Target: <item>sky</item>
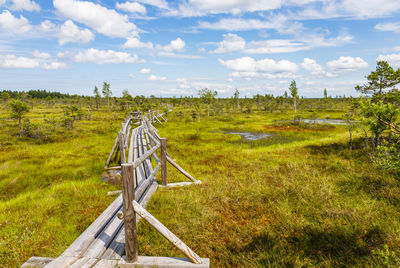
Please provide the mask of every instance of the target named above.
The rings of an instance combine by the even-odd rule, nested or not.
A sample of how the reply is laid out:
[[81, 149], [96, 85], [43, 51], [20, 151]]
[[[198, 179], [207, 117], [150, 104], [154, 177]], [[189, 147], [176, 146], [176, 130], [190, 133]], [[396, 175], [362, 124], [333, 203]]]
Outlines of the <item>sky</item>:
[[241, 97], [259, 94], [283, 95], [292, 80], [296, 80], [300, 97], [322, 97], [325, 87], [331, 96], [359, 96], [353, 86], [365, 83], [365, 76], [375, 68], [377, 60], [385, 60], [395, 68], [400, 67], [400, 0], [180, 0], [176, 1], [158, 0], [122, 0], [118, 1], [102, 0], [0, 0], [0, 90], [21, 90], [42, 89], [80, 95], [92, 95], [95, 86], [102, 87], [103, 82], [109, 82], [114, 96], [121, 96], [123, 90], [127, 89], [131, 95], [180, 96], [197, 96], [199, 89], [206, 88], [216, 90], [219, 97], [230, 97], [237, 88]]

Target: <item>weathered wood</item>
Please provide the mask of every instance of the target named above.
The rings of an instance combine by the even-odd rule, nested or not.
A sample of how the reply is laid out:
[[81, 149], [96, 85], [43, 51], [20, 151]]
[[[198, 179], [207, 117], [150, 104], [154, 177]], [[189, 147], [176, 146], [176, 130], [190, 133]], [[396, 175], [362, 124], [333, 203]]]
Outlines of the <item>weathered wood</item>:
[[132, 132], [130, 137], [130, 141], [128, 155], [128, 162], [132, 162], [133, 161], [134, 151], [134, 138], [136, 134], [137, 130], [137, 128], [135, 128]]
[[136, 223], [136, 215], [132, 205], [132, 201], [136, 202], [135, 199], [135, 192], [133, 174], [134, 168], [132, 164], [122, 164], [122, 176], [123, 180], [122, 185], [123, 205], [124, 211], [124, 218], [125, 240], [125, 247], [126, 257], [128, 262], [133, 262], [137, 260], [138, 256], [137, 234]]
[[194, 182], [198, 182], [199, 181], [194, 178], [181, 167], [172, 159], [168, 156], [167, 157], [167, 161], [179, 171], [188, 178]]
[[[125, 232], [123, 227], [117, 235], [104, 254], [103, 253], [102, 259], [120, 260], [125, 252]], [[158, 185], [156, 181], [150, 181], [149, 179], [150, 185], [146, 188], [144, 193], [140, 195], [138, 191], [139, 186], [135, 191], [135, 200], [145, 208], [148, 202], [152, 195], [156, 192]], [[137, 224], [141, 217], [137, 214], [136, 220]]]
[[118, 132], [118, 136], [120, 152], [120, 158], [121, 164], [126, 163], [126, 158], [124, 146], [124, 136], [122, 132], [120, 132], [122, 131]]
[[111, 167], [106, 167], [105, 170], [117, 170], [121, 169], [121, 166], [115, 166]]
[[155, 116], [154, 117], [160, 124], [164, 124], [157, 118], [159, 117]]
[[75, 241], [63, 252], [61, 256], [54, 260], [54, 266], [49, 264], [49, 267], [60, 267], [59, 263], [61, 262], [60, 258], [65, 257], [74, 257], [74, 258], [82, 256], [87, 249], [97, 236], [97, 234], [103, 230], [108, 224], [110, 220], [110, 215], [111, 217], [119, 211], [122, 205], [122, 195], [119, 195], [103, 212]]
[[[138, 185], [139, 185], [143, 182], [141, 181], [146, 179], [146, 175], [143, 162], [147, 160], [145, 159], [142, 160], [144, 161], [141, 163], [136, 167], [137, 173], [137, 181]], [[140, 135], [142, 128], [140, 128], [137, 133], [135, 139], [136, 137], [137, 142], [136, 155], [135, 159], [138, 159], [143, 155], [142, 150], [142, 145]]]
[[132, 201], [133, 207], [136, 213], [138, 214], [151, 225], [162, 235], [176, 247], [195, 264], [201, 264], [201, 260], [199, 256], [190, 248], [176, 236], [160, 222], [135, 201]]
[[165, 186], [163, 185], [159, 185], [159, 187], [164, 188], [171, 188], [187, 186], [192, 185], [197, 185], [201, 184], [201, 181], [192, 182], [192, 181], [190, 182], [181, 182], [173, 183], [169, 183]]
[[210, 268], [210, 260], [207, 258], [201, 258], [202, 264], [195, 264], [191, 262], [188, 258], [178, 257], [163, 257], [143, 256], [139, 256], [137, 261], [134, 263], [126, 263], [124, 259], [121, 259], [118, 264], [118, 267], [125, 268], [151, 268], [155, 267], [170, 268]]
[[118, 143], [118, 137], [116, 137], [114, 144], [110, 153], [106, 161], [105, 167], [109, 167], [108, 166], [110, 163], [112, 157], [117, 147]]
[[29, 268], [33, 267], [37, 268], [39, 267], [43, 267], [47, 264], [54, 260], [54, 258], [45, 257], [41, 257], [33, 256], [23, 264], [22, 264], [21, 268]]
[[111, 191], [107, 192], [107, 196], [116, 195], [118, 195], [122, 193], [122, 191], [120, 190], [116, 190], [118, 191]]
[[161, 171], [162, 181], [162, 185], [166, 185], [168, 184], [167, 173], [167, 163], [166, 146], [166, 138], [162, 138], [160, 139], [161, 145]]
[[137, 159], [135, 161], [131, 162], [134, 167], [134, 168], [138, 167], [141, 163], [151, 155], [159, 148], [160, 148], [161, 145], [157, 145], [155, 146], [149, 150], [147, 151]]
[[[148, 158], [143, 162], [145, 171], [146, 171], [146, 178], [150, 177], [149, 176], [153, 171], [153, 169], [151, 163], [151, 156]], [[141, 132], [142, 148], [142, 152], [147, 151], [148, 149], [148, 145], [145, 138], [145, 134], [143, 128]]]

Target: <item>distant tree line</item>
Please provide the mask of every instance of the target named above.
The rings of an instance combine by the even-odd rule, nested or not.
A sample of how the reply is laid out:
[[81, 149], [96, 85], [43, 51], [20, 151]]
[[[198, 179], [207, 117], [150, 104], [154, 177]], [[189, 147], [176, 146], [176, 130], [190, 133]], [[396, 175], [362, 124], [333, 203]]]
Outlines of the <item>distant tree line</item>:
[[45, 99], [49, 97], [52, 98], [67, 98], [72, 97], [68, 94], [57, 92], [43, 90], [37, 89], [39, 90], [20, 91], [16, 91], [6, 90], [0, 91], [0, 96], [6, 95], [7, 93], [10, 98], [17, 99], [23, 97], [24, 95], [32, 98], [41, 99]]

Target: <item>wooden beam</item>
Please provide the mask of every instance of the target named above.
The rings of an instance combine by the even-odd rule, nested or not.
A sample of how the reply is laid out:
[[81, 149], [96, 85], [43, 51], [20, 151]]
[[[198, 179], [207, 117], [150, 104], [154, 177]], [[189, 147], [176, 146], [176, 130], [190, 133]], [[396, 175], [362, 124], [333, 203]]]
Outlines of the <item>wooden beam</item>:
[[166, 138], [162, 138], [160, 139], [161, 145], [161, 169], [162, 181], [162, 185], [166, 186], [168, 184], [167, 173], [167, 163], [166, 146]]
[[124, 147], [124, 136], [122, 132], [120, 130], [118, 133], [119, 146], [120, 152], [120, 158], [121, 164], [126, 163], [126, 157]]
[[187, 172], [174, 161], [168, 156], [167, 157], [167, 161], [178, 170], [184, 175], [188, 178], [194, 182], [198, 182], [199, 181], [194, 178]]
[[138, 203], [136, 201], [132, 201], [133, 208], [137, 214], [138, 214], [152, 226], [162, 235], [176, 247], [195, 264], [201, 264], [202, 262], [201, 258], [190, 248], [182, 241], [168, 229], [160, 222], [148, 212]]
[[134, 169], [132, 164], [122, 164], [122, 191], [123, 199], [124, 217], [125, 239], [125, 247], [126, 257], [128, 262], [133, 262], [137, 260], [138, 256], [137, 234], [136, 223], [136, 215], [132, 205], [132, 201], [135, 201], [135, 193], [133, 173]]
[[118, 143], [118, 135], [115, 140], [114, 144], [110, 153], [108, 157], [106, 162], [105, 167], [109, 167], [108, 166], [110, 163], [112, 156], [114, 153], [117, 147]]
[[169, 183], [165, 186], [163, 185], [159, 185], [159, 187], [164, 188], [168, 188], [181, 187], [191, 185], [197, 185], [201, 184], [201, 181], [194, 182], [190, 181], [192, 182], [181, 182], [173, 183]]

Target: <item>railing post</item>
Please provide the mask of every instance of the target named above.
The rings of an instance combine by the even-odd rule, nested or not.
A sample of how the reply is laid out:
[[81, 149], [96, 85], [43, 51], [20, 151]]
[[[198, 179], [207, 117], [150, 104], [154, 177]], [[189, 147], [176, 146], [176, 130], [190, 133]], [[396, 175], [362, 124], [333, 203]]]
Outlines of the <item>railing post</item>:
[[118, 138], [120, 153], [120, 160], [121, 164], [126, 163], [126, 159], [125, 150], [124, 148], [125, 146], [124, 136], [122, 132], [123, 131], [119, 131], [118, 134]]
[[136, 214], [133, 208], [132, 201], [135, 200], [135, 194], [133, 173], [134, 169], [132, 164], [122, 164], [122, 191], [123, 199], [124, 217], [125, 239], [125, 250], [127, 262], [135, 262], [138, 258], [137, 232], [136, 225]]
[[161, 169], [162, 181], [162, 185], [166, 186], [168, 184], [167, 173], [167, 159], [166, 142], [166, 138], [160, 138], [161, 148]]

